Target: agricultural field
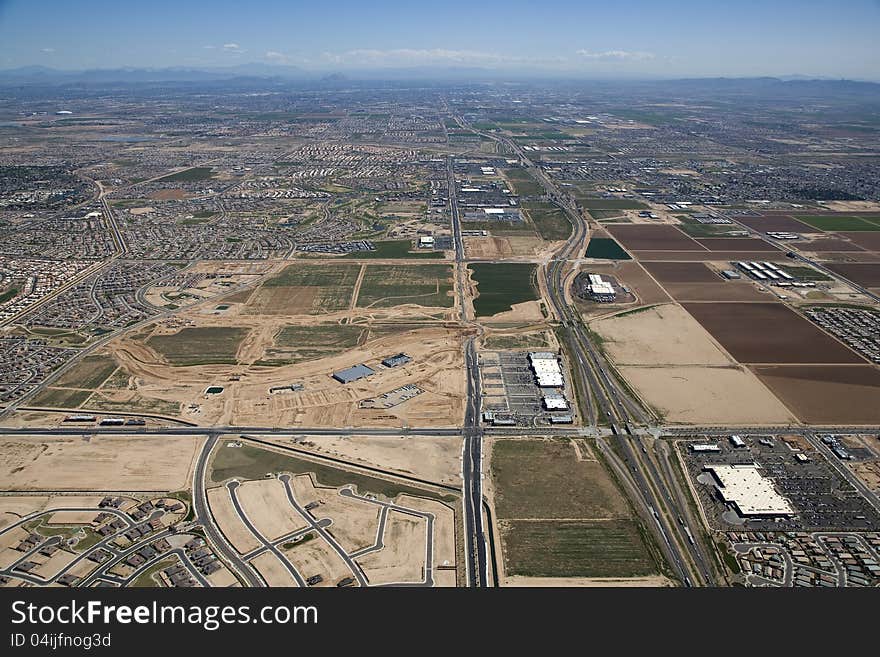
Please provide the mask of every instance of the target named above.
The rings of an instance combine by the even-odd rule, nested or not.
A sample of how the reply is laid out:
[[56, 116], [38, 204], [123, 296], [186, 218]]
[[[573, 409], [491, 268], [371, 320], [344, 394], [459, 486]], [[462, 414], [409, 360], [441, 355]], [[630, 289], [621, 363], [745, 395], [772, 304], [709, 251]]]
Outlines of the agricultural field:
[[550, 241], [568, 239], [572, 229], [571, 224], [564, 212], [552, 203], [532, 202], [522, 202], [522, 207], [527, 211], [532, 221], [543, 239]]
[[629, 578], [657, 574], [657, 566], [625, 499], [595, 455], [596, 446], [583, 441], [524, 439], [498, 439], [491, 442], [490, 478], [503, 556], [504, 578]]
[[864, 360], [855, 353], [786, 306], [779, 303], [684, 303], [685, 308], [739, 363], [754, 364], [784, 363], [803, 364], [835, 363], [846, 364], [865, 364]]
[[613, 239], [607, 238], [597, 238], [595, 237], [590, 239], [588, 246], [585, 253], [585, 257], [598, 259], [619, 260], [630, 260], [631, 256]]
[[853, 232], [869, 232], [880, 231], [880, 219], [873, 217], [869, 218], [855, 215], [796, 215], [795, 219], [824, 232], [836, 232], [840, 231]]
[[155, 182], [195, 182], [207, 180], [214, 178], [214, 173], [211, 167], [196, 167], [165, 176]]
[[449, 308], [454, 305], [452, 271], [452, 266], [437, 264], [424, 265], [369, 265], [365, 271], [358, 295], [357, 304], [358, 308], [384, 308], [407, 304], [412, 304], [421, 306]]
[[491, 316], [511, 309], [512, 305], [539, 299], [535, 281], [536, 265], [524, 263], [473, 263], [469, 265], [476, 286], [477, 295], [473, 302], [476, 316]]
[[538, 196], [544, 193], [543, 187], [524, 169], [513, 168], [511, 169], [506, 169], [502, 172], [512, 186], [514, 191], [521, 196]]
[[250, 314], [267, 315], [309, 315], [330, 313], [345, 309], [349, 307], [356, 282], [360, 272], [360, 265], [354, 263], [322, 264], [299, 262], [287, 266], [280, 272], [267, 280], [248, 298], [246, 312]]
[[247, 328], [231, 327], [187, 327], [173, 334], [166, 335], [154, 334], [146, 341], [147, 345], [158, 353], [171, 364], [177, 366], [186, 366], [217, 363], [224, 364], [234, 364], [239, 347], [248, 332]]
[[315, 324], [311, 325], [285, 325], [276, 336], [272, 346], [267, 349], [259, 364], [291, 364], [325, 357], [356, 347], [368, 333], [368, 328], [360, 325], [340, 324]]

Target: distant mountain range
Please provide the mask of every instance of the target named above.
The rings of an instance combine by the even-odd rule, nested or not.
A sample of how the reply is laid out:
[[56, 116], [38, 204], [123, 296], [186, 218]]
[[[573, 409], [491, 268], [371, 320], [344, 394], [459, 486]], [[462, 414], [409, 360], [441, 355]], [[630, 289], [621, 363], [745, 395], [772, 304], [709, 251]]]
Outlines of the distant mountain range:
[[310, 71], [295, 66], [257, 63], [223, 67], [192, 67], [95, 69], [78, 71], [62, 70], [41, 66], [30, 66], [0, 70], [0, 85], [48, 85], [120, 83], [125, 84], [175, 82], [207, 82], [239, 79], [320, 82], [336, 84], [359, 80], [484, 82], [493, 81], [555, 80], [608, 82], [617, 81], [638, 84], [662, 84], [705, 89], [717, 88], [729, 91], [794, 90], [806, 91], [809, 87], [817, 91], [833, 89], [867, 93], [880, 92], [880, 83], [840, 79], [820, 78], [801, 75], [738, 78], [732, 77], [666, 79], [630, 77], [617, 79], [607, 75], [592, 75], [588, 77], [574, 72], [524, 71], [505, 71], [474, 67], [422, 67], [349, 70], [344, 72]]

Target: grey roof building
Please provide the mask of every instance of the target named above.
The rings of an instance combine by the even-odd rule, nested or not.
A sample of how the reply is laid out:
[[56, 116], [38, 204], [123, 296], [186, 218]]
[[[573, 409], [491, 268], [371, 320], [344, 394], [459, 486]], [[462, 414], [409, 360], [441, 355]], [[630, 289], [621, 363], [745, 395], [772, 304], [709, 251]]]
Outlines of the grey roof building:
[[362, 363], [349, 368], [337, 371], [332, 374], [333, 378], [342, 383], [349, 383], [372, 375], [376, 372]]

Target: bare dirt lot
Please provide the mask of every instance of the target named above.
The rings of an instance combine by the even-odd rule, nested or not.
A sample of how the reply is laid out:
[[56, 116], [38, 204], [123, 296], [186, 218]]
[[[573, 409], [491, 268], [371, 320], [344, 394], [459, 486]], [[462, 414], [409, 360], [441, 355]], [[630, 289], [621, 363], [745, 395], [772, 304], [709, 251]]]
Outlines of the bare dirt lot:
[[620, 225], [606, 225], [606, 229], [629, 250], [707, 251], [706, 248], [672, 225], [618, 224]]
[[858, 263], [827, 263], [826, 266], [833, 271], [865, 287], [875, 287], [880, 286], [880, 262], [862, 262]]
[[717, 273], [701, 262], [646, 262], [643, 267], [661, 284], [672, 283], [717, 283], [720, 279]]
[[811, 227], [801, 222], [786, 214], [767, 214], [755, 217], [751, 216], [743, 216], [736, 219], [742, 223], [754, 229], [765, 233], [769, 231], [804, 233], [815, 232]]
[[795, 418], [746, 368], [720, 367], [659, 366], [655, 367], [620, 367], [620, 372], [646, 402], [661, 413], [667, 422], [699, 425], [714, 424], [726, 425], [759, 424], [788, 424]]
[[743, 237], [745, 238], [704, 238], [695, 240], [711, 251], [721, 251], [726, 252], [733, 251], [778, 252], [778, 249], [771, 244], [760, 239]]
[[80, 437], [69, 437], [9, 436], [0, 438], [0, 449], [4, 455], [0, 469], [0, 476], [5, 488], [13, 490], [126, 490], [174, 491], [188, 488], [194, 457], [203, 440], [199, 437], [183, 436], [123, 436], [95, 435], [86, 440]]
[[[433, 426], [453, 426], [463, 412], [464, 396], [463, 353], [461, 347], [464, 331], [428, 323], [415, 328], [402, 326], [400, 331], [383, 330], [363, 344], [328, 352], [311, 350], [312, 358], [298, 362], [304, 353], [277, 350], [276, 337], [286, 324], [282, 321], [262, 321], [256, 317], [246, 340], [242, 340], [230, 363], [171, 365], [137, 336], [118, 338], [106, 348], [113, 354], [127, 383], [126, 388], [99, 391], [101, 397], [115, 404], [118, 410], [129, 410], [138, 399], [152, 399], [169, 414], [207, 425], [216, 423], [289, 426], [301, 423], [310, 426], [401, 426], [406, 423]], [[391, 409], [360, 409], [359, 402], [408, 384], [417, 385], [425, 392]], [[331, 378], [332, 372], [364, 362], [377, 372], [373, 376], [345, 385]], [[411, 362], [396, 368], [386, 368], [378, 361], [402, 350], [413, 358]], [[351, 329], [354, 336], [367, 335], [368, 325], [338, 326]], [[212, 316], [198, 319], [206, 327], [222, 320]], [[205, 392], [208, 385], [223, 387], [222, 393], [210, 395]], [[197, 359], [198, 344], [187, 347]], [[303, 390], [286, 389], [293, 383], [302, 384]], [[296, 356], [291, 364], [285, 364], [286, 355]]]
[[876, 367], [866, 366], [766, 366], [753, 368], [760, 379], [805, 422], [816, 424], [880, 424], [880, 372]]
[[781, 303], [685, 303], [684, 308], [694, 316], [733, 357], [743, 363], [864, 363], [859, 356]]
[[[308, 441], [297, 444], [298, 448], [344, 458], [348, 460], [422, 478], [440, 483], [455, 485], [460, 484], [460, 471], [461, 441], [459, 437], [402, 436], [398, 437], [380, 436], [312, 436]], [[287, 439], [279, 439], [279, 443], [284, 444]]]
[[592, 322], [590, 327], [603, 337], [603, 346], [615, 363], [626, 365], [660, 365], [664, 364], [685, 365], [728, 365], [732, 362], [718, 347], [704, 328], [678, 305], [668, 304], [652, 307], [638, 312]]
[[683, 302], [715, 301], [732, 302], [769, 301], [773, 298], [769, 291], [762, 291], [750, 281], [746, 280], [738, 281], [720, 281], [716, 283], [676, 283], [664, 284], [665, 289], [676, 301]]
[[847, 238], [856, 244], [869, 251], [880, 252], [880, 231], [876, 231], [874, 232], [843, 232], [838, 234], [839, 236]]
[[731, 261], [765, 260], [767, 256], [767, 251], [733, 251], [729, 252], [697, 251], [673, 251], [651, 250], [640, 250], [632, 252], [634, 256], [643, 263], [651, 261], [713, 261], [721, 257]]

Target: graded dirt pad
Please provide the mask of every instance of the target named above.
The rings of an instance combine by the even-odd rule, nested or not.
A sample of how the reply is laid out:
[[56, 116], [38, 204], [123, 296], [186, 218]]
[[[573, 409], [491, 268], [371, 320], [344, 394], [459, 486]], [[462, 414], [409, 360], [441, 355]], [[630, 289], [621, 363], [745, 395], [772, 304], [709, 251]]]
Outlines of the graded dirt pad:
[[880, 286], [880, 262], [861, 262], [859, 263], [824, 263], [827, 268], [862, 286], [869, 287]]
[[650, 262], [643, 265], [646, 270], [658, 281], [662, 284], [671, 283], [717, 283], [720, 279], [717, 273], [701, 262]]
[[720, 281], [716, 283], [687, 283], [663, 284], [667, 291], [678, 302], [721, 301], [729, 302], [768, 301], [772, 299], [771, 293], [767, 291], [761, 291], [749, 280], [742, 279], [738, 281]]
[[684, 303], [684, 307], [740, 363], [865, 363], [857, 354], [781, 303]]
[[322, 538], [317, 537], [304, 542], [298, 543], [292, 548], [283, 550], [285, 555], [304, 579], [317, 575], [321, 575], [323, 579], [316, 587], [335, 587], [336, 583], [342, 579], [351, 575], [351, 571], [336, 550]]
[[880, 371], [872, 366], [761, 366], [753, 368], [758, 377], [804, 422], [815, 424], [865, 424], [876, 425], [880, 423]]
[[[428, 436], [328, 436], [311, 436], [307, 443], [297, 444], [298, 448], [343, 458], [347, 460], [397, 472], [444, 484], [456, 485], [460, 483], [461, 438], [457, 436], [432, 437]], [[279, 443], [284, 444], [288, 440], [275, 438]]]
[[880, 232], [843, 232], [838, 235], [847, 238], [859, 246], [869, 251], [880, 252]]
[[251, 564], [255, 566], [270, 587], [297, 587], [298, 583], [292, 576], [278, 558], [272, 552], [266, 552], [251, 560]]
[[304, 527], [308, 524], [290, 503], [287, 498], [283, 483], [277, 479], [246, 481], [236, 490], [237, 498], [247, 516], [257, 529], [265, 538], [273, 540]]
[[228, 491], [225, 486], [208, 489], [207, 495], [210, 511], [216, 524], [227, 540], [239, 553], [243, 554], [263, 545], [241, 521], [233, 505]]
[[624, 367], [618, 368], [621, 374], [637, 391], [640, 397], [662, 414], [666, 422], [701, 425], [723, 425], [788, 424], [794, 419], [791, 414], [761, 383], [754, 375], [745, 368], [727, 367], [667, 366], [645, 367]]
[[356, 560], [362, 567], [365, 575], [371, 585], [393, 583], [419, 582], [423, 580], [426, 551], [426, 520], [391, 510], [388, 514], [385, 530], [385, 547], [378, 551], [367, 554]]
[[330, 518], [333, 523], [326, 529], [343, 548], [348, 554], [375, 544], [379, 523], [380, 506], [356, 498], [341, 496], [336, 490], [316, 489], [321, 505], [312, 511], [317, 519]]
[[629, 250], [704, 251], [708, 250], [674, 226], [668, 225], [621, 224], [623, 225], [606, 225], [607, 230]]
[[737, 251], [772, 252], [778, 252], [777, 248], [771, 244], [760, 239], [754, 238], [703, 238], [695, 240], [711, 251], [724, 251], [722, 252]]
[[761, 232], [784, 232], [805, 233], [816, 232], [814, 229], [788, 215], [782, 214], [768, 214], [757, 217], [753, 216], [742, 216], [735, 218], [743, 224]]
[[[456, 533], [457, 524], [454, 510], [442, 502], [408, 495], [401, 495], [396, 502], [401, 506], [418, 511], [430, 513], [434, 515], [433, 534], [433, 556], [435, 569], [434, 571], [435, 579], [438, 579], [437, 566], [453, 566], [457, 564]], [[438, 585], [442, 585], [438, 580]]]
[[0, 465], [0, 479], [7, 490], [73, 490], [174, 491], [188, 488], [194, 457], [202, 442], [203, 438], [188, 436], [125, 436], [95, 435], [86, 440], [80, 437], [7, 436], [0, 438], [0, 451], [4, 456]]
[[590, 327], [603, 337], [603, 347], [614, 362], [619, 364], [650, 365], [672, 364], [677, 365], [729, 365], [731, 360], [718, 348], [704, 328], [684, 310], [677, 305], [667, 304], [592, 322]]

